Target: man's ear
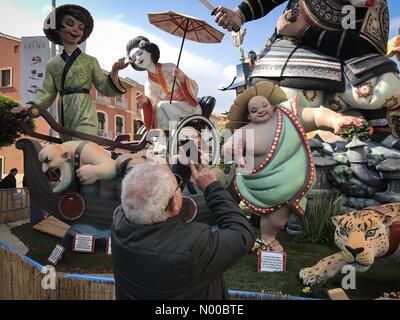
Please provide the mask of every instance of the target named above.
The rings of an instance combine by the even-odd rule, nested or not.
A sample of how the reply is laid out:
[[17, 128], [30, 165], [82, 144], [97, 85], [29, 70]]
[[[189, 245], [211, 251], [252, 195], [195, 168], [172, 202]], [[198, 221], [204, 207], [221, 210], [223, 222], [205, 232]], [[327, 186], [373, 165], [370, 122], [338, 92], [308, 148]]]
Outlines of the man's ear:
[[173, 197], [171, 203], [169, 211], [170, 211], [171, 215], [171, 217], [177, 216], [180, 212], [182, 205], [182, 200], [180, 200], [181, 195], [177, 192], [176, 192]]
[[250, 122], [251, 120], [250, 114], [247, 114], [247, 118]]

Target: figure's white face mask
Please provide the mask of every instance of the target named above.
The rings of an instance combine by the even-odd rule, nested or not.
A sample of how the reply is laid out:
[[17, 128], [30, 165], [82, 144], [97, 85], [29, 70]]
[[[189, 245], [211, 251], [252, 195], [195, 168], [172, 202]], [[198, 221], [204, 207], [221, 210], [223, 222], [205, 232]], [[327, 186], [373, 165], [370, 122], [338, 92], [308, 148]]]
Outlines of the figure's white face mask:
[[129, 54], [130, 62], [135, 64], [137, 67], [148, 70], [150, 66], [154, 64], [151, 58], [151, 54], [145, 50], [139, 48], [135, 48], [131, 50]]

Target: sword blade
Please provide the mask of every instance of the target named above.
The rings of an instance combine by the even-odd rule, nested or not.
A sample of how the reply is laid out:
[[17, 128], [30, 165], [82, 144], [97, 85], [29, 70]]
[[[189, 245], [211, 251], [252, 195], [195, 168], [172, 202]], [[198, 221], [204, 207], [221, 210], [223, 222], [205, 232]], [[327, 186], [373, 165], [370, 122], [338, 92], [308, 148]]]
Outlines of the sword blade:
[[215, 11], [216, 7], [212, 5], [209, 1], [205, 0], [199, 0], [199, 2], [200, 2], [208, 9], [213, 13]]

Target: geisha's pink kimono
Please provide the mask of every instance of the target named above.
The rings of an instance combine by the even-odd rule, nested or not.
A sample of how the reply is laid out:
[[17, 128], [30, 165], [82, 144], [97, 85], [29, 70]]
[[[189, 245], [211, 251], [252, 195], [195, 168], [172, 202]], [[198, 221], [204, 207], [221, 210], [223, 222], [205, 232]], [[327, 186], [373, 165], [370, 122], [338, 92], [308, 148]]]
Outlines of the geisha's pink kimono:
[[176, 65], [169, 63], [164, 64], [158, 63], [156, 66], [156, 73], [148, 72], [148, 79], [145, 84], [144, 93], [147, 99], [142, 106], [143, 112], [144, 122], [147, 129], [160, 128], [164, 130], [169, 130], [169, 121], [179, 121], [188, 116], [196, 114], [197, 115], [202, 113], [201, 108], [198, 103], [197, 98], [198, 88], [197, 83], [185, 75], [183, 83], [177, 78], [171, 104], [169, 103], [174, 79], [171, 72]]

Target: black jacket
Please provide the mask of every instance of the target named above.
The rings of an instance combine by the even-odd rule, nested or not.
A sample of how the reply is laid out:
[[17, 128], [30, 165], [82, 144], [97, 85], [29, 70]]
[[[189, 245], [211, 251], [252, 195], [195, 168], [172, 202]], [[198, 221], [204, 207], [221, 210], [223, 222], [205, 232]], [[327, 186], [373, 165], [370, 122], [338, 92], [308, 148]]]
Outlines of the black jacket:
[[0, 189], [11, 189], [16, 188], [16, 180], [15, 176], [10, 173], [0, 182]]
[[117, 210], [112, 227], [112, 256], [115, 279], [116, 299], [187, 299], [195, 300], [212, 299], [225, 299], [223, 272], [235, 263], [250, 250], [254, 240], [253, 232], [247, 220], [242, 214], [238, 205], [234, 202], [229, 194], [219, 183], [215, 182], [208, 187], [205, 193], [206, 202], [211, 211], [215, 213], [218, 223], [219, 231], [212, 232], [211, 227], [205, 224], [194, 222], [187, 224], [178, 216], [161, 223], [153, 225], [140, 225], [129, 223], [121, 207]]

